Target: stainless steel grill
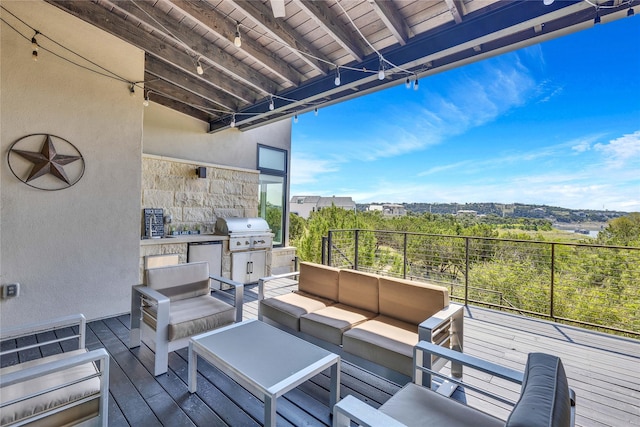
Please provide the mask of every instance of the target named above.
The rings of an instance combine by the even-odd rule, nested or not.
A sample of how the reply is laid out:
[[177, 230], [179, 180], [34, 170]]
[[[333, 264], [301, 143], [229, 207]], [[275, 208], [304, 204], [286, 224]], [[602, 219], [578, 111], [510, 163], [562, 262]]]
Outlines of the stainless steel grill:
[[273, 235], [266, 221], [262, 218], [218, 218], [215, 227], [215, 234], [229, 236], [229, 250], [232, 252], [262, 249], [268, 249], [272, 247]]
[[229, 236], [229, 251], [231, 255], [231, 279], [245, 284], [257, 282], [262, 277], [266, 276], [269, 270], [267, 264], [267, 250], [272, 248], [273, 236], [266, 221], [261, 218], [218, 218], [215, 227], [215, 234]]

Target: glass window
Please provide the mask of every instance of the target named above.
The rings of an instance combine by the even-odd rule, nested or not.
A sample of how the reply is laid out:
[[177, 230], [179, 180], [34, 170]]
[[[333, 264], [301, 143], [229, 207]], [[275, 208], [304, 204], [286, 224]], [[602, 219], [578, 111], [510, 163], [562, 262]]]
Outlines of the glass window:
[[258, 145], [258, 169], [260, 170], [259, 185], [260, 194], [259, 207], [259, 215], [266, 220], [274, 234], [273, 246], [283, 246], [285, 242], [286, 208], [287, 194], [287, 189], [286, 185], [287, 181], [287, 152], [284, 150]]
[[286, 151], [272, 148], [264, 146], [258, 146], [259, 153], [258, 154], [258, 168], [261, 170], [265, 169], [269, 169], [275, 171], [286, 172]]

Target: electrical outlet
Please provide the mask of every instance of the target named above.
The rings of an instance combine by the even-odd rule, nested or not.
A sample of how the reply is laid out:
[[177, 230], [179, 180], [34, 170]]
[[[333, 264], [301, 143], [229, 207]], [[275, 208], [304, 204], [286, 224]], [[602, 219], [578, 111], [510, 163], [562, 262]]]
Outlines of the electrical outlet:
[[10, 283], [12, 284], [7, 284], [3, 286], [2, 291], [2, 297], [5, 299], [9, 298], [18, 297], [19, 296], [20, 288], [20, 284], [18, 283]]

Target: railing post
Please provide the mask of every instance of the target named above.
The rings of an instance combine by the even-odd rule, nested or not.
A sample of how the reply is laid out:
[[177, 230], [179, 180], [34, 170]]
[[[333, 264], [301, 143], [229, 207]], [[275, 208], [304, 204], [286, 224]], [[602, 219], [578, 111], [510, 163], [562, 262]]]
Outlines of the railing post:
[[555, 320], [554, 307], [554, 293], [555, 271], [555, 244], [551, 242], [551, 273], [550, 277], [551, 281], [550, 288], [550, 317]]
[[408, 237], [408, 233], [404, 233], [403, 254], [403, 279], [406, 279], [407, 275], [407, 257]]
[[468, 305], [468, 301], [469, 279], [469, 237], [465, 237], [465, 289], [464, 291], [465, 295], [464, 299], [465, 303], [465, 306]]
[[358, 259], [359, 251], [359, 243], [358, 245], [359, 239], [359, 229], [356, 229], [354, 233], [354, 237], [355, 241], [354, 250], [355, 251], [354, 256], [354, 270], [358, 270], [359, 258]]
[[332, 234], [333, 234], [331, 230], [330, 229], [328, 233], [327, 246], [327, 261], [326, 265], [332, 266]]
[[321, 257], [321, 263], [324, 265], [328, 265], [326, 264], [327, 256], [327, 238], [326, 236], [322, 236], [322, 240]]

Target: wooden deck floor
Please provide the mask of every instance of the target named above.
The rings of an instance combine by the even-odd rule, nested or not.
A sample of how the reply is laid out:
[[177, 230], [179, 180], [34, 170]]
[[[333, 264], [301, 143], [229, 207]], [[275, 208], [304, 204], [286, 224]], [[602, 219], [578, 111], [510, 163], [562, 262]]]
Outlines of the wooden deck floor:
[[[617, 426], [640, 425], [640, 341], [625, 339], [572, 327], [497, 312], [470, 306], [466, 311], [464, 340], [465, 352], [518, 369], [524, 367], [527, 352], [540, 351], [556, 354], [562, 358], [572, 387], [577, 393], [577, 426]], [[187, 350], [180, 350], [169, 355], [169, 374], [153, 377], [153, 353], [145, 346], [130, 350], [127, 346], [129, 330], [129, 315], [88, 322], [87, 348], [105, 347], [111, 356], [109, 426], [262, 426], [263, 403], [240, 387], [218, 370], [205, 363], [198, 363], [200, 377], [196, 394], [189, 394], [187, 387]], [[328, 402], [329, 376], [324, 372], [278, 399], [278, 426], [330, 426]], [[375, 407], [379, 406], [398, 390], [399, 386], [343, 361], [341, 381], [341, 396], [352, 394]], [[245, 318], [257, 318], [257, 288], [246, 287]], [[505, 418], [505, 407], [489, 405], [473, 393], [466, 393], [467, 402]], [[472, 382], [488, 381], [497, 389], [502, 386], [499, 380], [465, 371], [465, 378]], [[506, 396], [516, 397], [517, 388], [510, 386]], [[37, 356], [24, 354], [27, 359]], [[3, 366], [10, 361], [2, 360]]]

